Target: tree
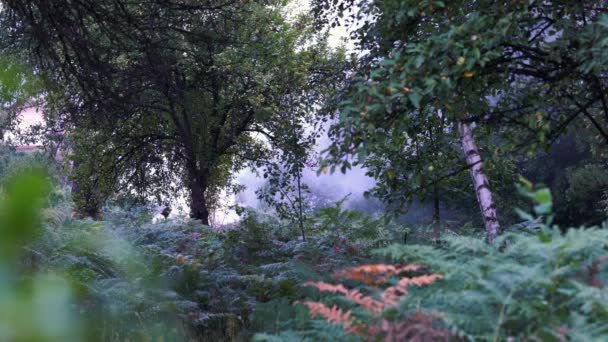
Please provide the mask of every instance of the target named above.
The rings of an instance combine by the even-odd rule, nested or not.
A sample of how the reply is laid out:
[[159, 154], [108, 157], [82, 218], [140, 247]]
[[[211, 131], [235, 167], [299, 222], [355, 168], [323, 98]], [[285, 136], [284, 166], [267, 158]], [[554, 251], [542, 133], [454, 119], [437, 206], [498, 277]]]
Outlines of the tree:
[[[363, 161], [369, 153], [369, 147], [383, 142], [387, 134], [396, 142], [400, 136], [412, 137], [412, 132], [419, 132], [429, 118], [440, 113], [445, 117], [450, 131], [456, 131], [460, 127], [487, 127], [514, 147], [530, 150], [551, 144], [577, 119], [588, 120], [607, 143], [608, 110], [606, 106], [605, 51], [608, 16], [604, 15], [607, 3], [592, 1], [514, 1], [510, 2], [482, 1], [368, 1], [358, 6], [347, 6], [351, 1], [335, 3], [319, 0], [315, 7], [323, 22], [337, 22], [331, 13], [334, 9], [349, 21], [363, 22], [353, 35], [360, 49], [367, 52], [357, 63], [357, 73], [333, 108], [340, 109], [340, 123], [334, 129], [335, 145], [329, 150], [330, 162], [348, 164], [347, 156], [352, 152]], [[494, 215], [487, 211], [482, 214], [486, 222], [487, 240], [491, 241], [495, 235]], [[481, 208], [493, 208], [490, 201]], [[478, 199], [483, 199], [476, 185]], [[481, 187], [488, 189], [484, 181]]]
[[234, 171], [244, 166], [247, 159], [256, 159], [264, 146], [252, 138], [251, 131], [270, 127], [288, 88], [279, 67], [285, 59], [292, 57], [300, 42], [298, 33], [307, 31], [285, 21], [281, 13], [283, 2], [231, 1], [216, 4], [208, 1], [99, 1], [93, 2], [51, 1], [33, 2], [8, 0], [3, 15], [11, 20], [10, 25], [28, 44], [39, 70], [48, 74], [53, 84], [64, 84], [63, 113], [68, 131], [81, 132], [95, 143], [107, 164], [97, 170], [113, 190], [125, 189], [146, 197], [170, 192], [164, 190], [182, 187], [188, 189], [191, 216], [207, 224], [212, 197], [220, 190], [230, 186]]
[[461, 137], [462, 145], [466, 160], [467, 165], [469, 168], [472, 181], [480, 208], [482, 214], [486, 232], [486, 240], [491, 243], [500, 233], [500, 227], [494, 195], [490, 189], [488, 177], [483, 169], [482, 160], [473, 136], [472, 129], [468, 124], [459, 121], [458, 127]]
[[[280, 72], [286, 81], [287, 91], [281, 102], [281, 108], [274, 117], [271, 129], [273, 134], [258, 130], [266, 138], [269, 149], [266, 159], [258, 161], [258, 165], [267, 181], [264, 187], [257, 191], [258, 197], [266, 203], [274, 208], [279, 216], [296, 224], [300, 230], [302, 238], [306, 240], [305, 226], [306, 212], [310, 210], [309, 189], [303, 181], [303, 173], [306, 168], [315, 167], [318, 156], [315, 149], [317, 141], [325, 131], [326, 119], [319, 113], [319, 109], [335, 92], [335, 87], [340, 81], [340, 73], [344, 65], [343, 51], [339, 50], [332, 54], [328, 54], [327, 36], [323, 35], [315, 39], [314, 45], [306, 52], [294, 53], [284, 60]], [[306, 13], [298, 19], [299, 26], [303, 27], [305, 22], [312, 23], [311, 18]], [[311, 34], [315, 32], [308, 26]]]
[[[383, 200], [389, 207], [397, 212], [405, 213], [414, 198], [424, 203], [431, 202], [433, 206], [433, 222], [439, 223], [441, 219], [440, 207], [448, 202], [447, 198], [458, 196], [462, 189], [462, 180], [457, 177], [461, 170], [453, 170], [454, 160], [460, 159], [460, 151], [453, 143], [452, 132], [448, 131], [445, 122], [445, 117], [440, 115], [431, 116], [416, 132], [412, 131], [410, 135], [393, 136], [389, 134], [383, 136], [384, 142], [376, 144], [368, 144], [369, 154], [362, 163], [367, 170], [369, 175], [378, 180], [375, 186], [368, 194]], [[453, 174], [452, 177], [444, 177], [443, 174]], [[440, 180], [441, 176], [446, 179]]]

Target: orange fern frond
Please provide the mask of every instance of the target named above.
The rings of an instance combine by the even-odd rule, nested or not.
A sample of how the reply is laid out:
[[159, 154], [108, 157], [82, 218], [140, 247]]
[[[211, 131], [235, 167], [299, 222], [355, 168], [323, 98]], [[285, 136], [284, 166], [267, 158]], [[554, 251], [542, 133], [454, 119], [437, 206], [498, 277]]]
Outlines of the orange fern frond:
[[377, 275], [387, 273], [399, 273], [409, 271], [414, 271], [419, 270], [423, 266], [413, 264], [404, 266], [383, 264], [371, 264], [367, 265], [364, 265], [352, 267], [346, 269], [343, 271], [348, 272], [363, 273], [371, 275]]
[[336, 278], [352, 279], [361, 281], [369, 285], [371, 285], [375, 284], [375, 280], [371, 277], [363, 274], [361, 273], [347, 273], [349, 274], [345, 274], [342, 276]]
[[345, 311], [334, 305], [330, 308], [323, 304], [318, 302], [304, 301], [297, 301], [296, 304], [304, 305], [308, 307], [311, 317], [319, 316], [331, 323], [342, 325], [348, 333], [360, 335], [366, 330], [367, 326], [354, 324], [351, 318], [351, 310]]
[[400, 279], [397, 286], [402, 287], [413, 285], [420, 287], [434, 283], [437, 279], [442, 278], [442, 276], [438, 274], [425, 274], [427, 275], [423, 275], [409, 278], [410, 277], [404, 277]]
[[381, 264], [371, 264], [369, 265], [365, 265], [347, 268], [339, 272], [334, 273], [334, 278], [351, 279], [359, 280], [371, 285], [377, 286], [386, 282], [392, 276], [405, 272], [409, 272], [419, 270], [423, 266], [414, 264], [405, 266]]
[[[384, 307], [387, 307], [396, 306], [401, 298], [401, 295], [396, 287], [390, 287], [386, 289], [380, 294], [380, 296], [384, 305]], [[407, 293], [403, 293], [401, 294], [405, 294]]]
[[345, 288], [342, 284], [335, 285], [323, 282], [309, 282], [311, 281], [304, 283], [303, 285], [317, 288], [319, 290], [325, 292], [336, 293], [340, 293], [345, 295], [347, 294], [349, 290]]
[[441, 275], [435, 274], [431, 274], [429, 275], [424, 275], [410, 278], [408, 277], [404, 277], [400, 279], [397, 285], [388, 287], [384, 291], [380, 293], [380, 298], [382, 299], [383, 307], [384, 308], [397, 305], [402, 296], [403, 296], [409, 293], [407, 287], [411, 285], [416, 285], [420, 287], [422, 286], [431, 284], [441, 277]]
[[357, 290], [349, 290], [345, 296], [349, 299], [358, 304], [362, 307], [369, 312], [372, 312], [377, 314], [381, 312], [385, 306], [384, 303], [369, 296], [366, 296]]
[[414, 285], [421, 287], [433, 283], [443, 276], [436, 274], [429, 274], [412, 277], [401, 277], [394, 286], [389, 286], [379, 291], [378, 287], [386, 283], [389, 278], [405, 272], [417, 271], [424, 266], [417, 265], [407, 265], [403, 266], [395, 265], [374, 264], [348, 268], [342, 271], [334, 273], [335, 278], [359, 280], [371, 286], [370, 295], [365, 294], [356, 289], [350, 289], [341, 284], [333, 284], [322, 282], [307, 282], [303, 285], [314, 287], [321, 291], [342, 295], [366, 310], [372, 317], [373, 325], [361, 324], [354, 325], [355, 320], [351, 318], [351, 310], [344, 311], [335, 305], [330, 308], [321, 303], [306, 301], [296, 302], [305, 305], [309, 308], [311, 316], [320, 316], [329, 322], [342, 325], [348, 333], [352, 333], [367, 337], [371, 340], [375, 340], [380, 337], [387, 341], [407, 340], [412, 341], [438, 341], [447, 340], [450, 335], [447, 331], [434, 327], [434, 321], [438, 319], [437, 315], [418, 312], [402, 321], [392, 322], [382, 319], [381, 314], [384, 309], [398, 305], [399, 301], [408, 293], [408, 287]]
[[323, 303], [307, 301], [299, 301], [295, 303], [307, 306], [309, 310], [312, 317], [319, 316], [332, 323], [341, 324], [346, 326], [350, 326], [351, 320], [351, 310], [345, 311], [335, 305], [330, 308], [323, 304]]
[[342, 294], [349, 299], [356, 303], [360, 305], [365, 309], [372, 312], [377, 313], [381, 312], [383, 307], [382, 302], [379, 301], [371, 297], [366, 296], [359, 291], [355, 289], [350, 290], [346, 288], [341, 284], [335, 285], [323, 282], [307, 282], [303, 285], [314, 287], [324, 292], [337, 293]]
[[435, 274], [431, 274], [429, 275], [424, 275], [410, 278], [408, 277], [404, 277], [400, 279], [396, 286], [392, 286], [385, 289], [380, 295], [383, 301], [388, 306], [392, 306], [396, 305], [402, 295], [406, 295], [408, 291], [407, 287], [411, 285], [416, 285], [420, 287], [426, 285], [434, 283], [437, 279], [441, 278], [441, 275]]

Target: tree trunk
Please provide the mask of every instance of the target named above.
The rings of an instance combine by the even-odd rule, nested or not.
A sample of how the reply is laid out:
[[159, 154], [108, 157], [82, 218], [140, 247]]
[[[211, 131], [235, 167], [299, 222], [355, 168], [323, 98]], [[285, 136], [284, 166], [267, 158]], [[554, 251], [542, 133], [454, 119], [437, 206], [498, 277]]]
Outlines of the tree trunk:
[[[85, 182], [84, 186], [81, 187], [78, 179], [72, 176], [70, 181], [71, 193], [71, 197], [74, 204], [74, 214], [80, 218], [90, 218], [97, 221], [102, 219], [102, 207], [103, 203], [107, 197], [102, 195], [98, 192], [98, 188], [95, 183], [92, 184]], [[81, 164], [78, 160], [74, 160], [71, 167], [70, 173], [73, 175]], [[91, 182], [95, 182], [95, 180], [90, 179]], [[93, 176], [98, 177], [94, 173]]]
[[434, 208], [432, 220], [432, 223], [434, 227], [434, 238], [438, 239], [441, 235], [440, 212], [440, 204], [439, 193], [437, 185], [435, 183], [433, 191], [433, 204]]
[[486, 242], [491, 244], [500, 233], [500, 226], [496, 206], [493, 195], [490, 188], [488, 178], [483, 170], [481, 157], [475, 143], [471, 127], [467, 124], [460, 122], [458, 126], [460, 134], [462, 146], [470, 172], [479, 205], [484, 223], [486, 232]]
[[298, 216], [299, 226], [301, 231], [302, 239], [305, 243], [306, 239], [306, 236], [304, 226], [303, 205], [303, 201], [301, 187], [302, 187], [301, 180], [301, 173], [299, 172], [298, 171], [297, 178], [298, 201], [299, 208], [298, 206]]
[[435, 185], [433, 191], [433, 199], [434, 209], [433, 216], [432, 218], [434, 223], [438, 225], [440, 224], [440, 202], [439, 193], [437, 185]]
[[190, 217], [199, 220], [205, 225], [209, 225], [209, 213], [206, 201], [206, 193], [208, 185], [208, 175], [193, 167], [190, 167], [188, 171], [189, 172], [190, 204]]

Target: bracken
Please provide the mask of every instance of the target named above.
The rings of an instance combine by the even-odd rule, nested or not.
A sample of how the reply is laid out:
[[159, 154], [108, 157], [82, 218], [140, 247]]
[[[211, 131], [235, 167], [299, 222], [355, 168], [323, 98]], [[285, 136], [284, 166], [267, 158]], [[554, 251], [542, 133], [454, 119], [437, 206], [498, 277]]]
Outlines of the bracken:
[[[424, 313], [419, 311], [403, 320], [395, 322], [382, 318], [382, 312], [387, 308], [396, 306], [408, 292], [407, 287], [413, 285], [420, 287], [433, 283], [442, 276], [434, 273], [417, 276], [400, 278], [396, 285], [387, 287], [375, 295], [381, 299], [377, 299], [372, 295], [366, 295], [355, 289], [350, 289], [341, 284], [332, 284], [324, 282], [307, 282], [303, 285], [314, 287], [321, 291], [343, 295], [366, 310], [371, 318], [369, 324], [355, 324], [355, 319], [351, 316], [352, 310], [344, 311], [335, 305], [330, 308], [320, 302], [303, 301], [295, 302], [309, 307], [311, 317], [320, 316], [330, 323], [342, 325], [348, 333], [353, 333], [364, 337], [368, 340], [376, 340], [380, 338], [386, 341], [430, 341], [447, 340], [450, 336], [447, 331], [434, 327], [434, 323], [439, 319], [437, 314]], [[405, 272], [419, 271], [424, 266], [418, 265], [396, 265], [374, 264], [348, 268], [333, 274], [335, 279], [348, 279], [361, 281], [371, 286], [373, 290], [387, 283], [390, 278]]]

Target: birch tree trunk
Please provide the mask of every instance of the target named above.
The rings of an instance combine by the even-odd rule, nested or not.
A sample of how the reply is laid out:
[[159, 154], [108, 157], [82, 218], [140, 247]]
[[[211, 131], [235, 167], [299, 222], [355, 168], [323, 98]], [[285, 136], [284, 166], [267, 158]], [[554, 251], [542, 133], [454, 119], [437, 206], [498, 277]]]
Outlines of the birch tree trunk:
[[481, 157], [477, 148], [470, 125], [460, 122], [458, 126], [461, 139], [462, 148], [466, 158], [466, 162], [469, 168], [473, 184], [475, 190], [485, 227], [487, 243], [492, 243], [496, 237], [500, 234], [500, 226], [494, 197], [490, 188], [488, 178], [484, 172]]

